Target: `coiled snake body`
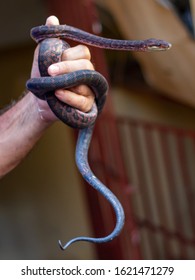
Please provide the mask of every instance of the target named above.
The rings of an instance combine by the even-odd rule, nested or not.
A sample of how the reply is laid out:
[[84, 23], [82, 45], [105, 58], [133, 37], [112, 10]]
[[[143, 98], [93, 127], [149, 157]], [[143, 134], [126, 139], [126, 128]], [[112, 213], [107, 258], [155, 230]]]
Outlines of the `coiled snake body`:
[[[104, 77], [99, 72], [88, 70], [82, 70], [54, 77], [48, 76], [47, 70], [50, 65], [59, 61], [62, 53], [69, 45], [63, 39], [71, 39], [86, 44], [103, 48], [119, 50], [142, 51], [165, 50], [169, 49], [171, 45], [165, 41], [152, 39], [136, 41], [108, 39], [94, 35], [73, 27], [66, 25], [46, 26], [45, 25], [36, 27], [31, 30], [31, 37], [38, 43], [40, 43], [39, 60], [40, 78], [33, 78], [27, 81], [26, 87], [38, 97], [47, 101], [51, 109], [60, 120], [72, 127], [80, 129], [77, 142], [76, 151], [76, 162], [79, 170], [85, 180], [105, 197], [111, 203], [116, 215], [116, 224], [114, 229], [108, 236], [99, 238], [82, 237], [77, 237], [72, 239], [63, 246], [59, 240], [60, 248], [65, 249], [71, 244], [77, 241], [87, 241], [95, 243], [101, 243], [110, 241], [120, 233], [123, 227], [125, 217], [123, 209], [119, 201], [113, 193], [103, 184], [96, 177], [91, 170], [88, 163], [88, 151], [93, 131], [95, 121], [97, 116], [101, 111], [106, 100], [106, 96], [108, 89], [108, 84]], [[58, 100], [54, 93], [56, 89], [73, 87], [80, 84], [85, 84], [92, 88], [95, 95], [95, 102], [90, 112], [84, 113], [70, 106], [65, 104]]]

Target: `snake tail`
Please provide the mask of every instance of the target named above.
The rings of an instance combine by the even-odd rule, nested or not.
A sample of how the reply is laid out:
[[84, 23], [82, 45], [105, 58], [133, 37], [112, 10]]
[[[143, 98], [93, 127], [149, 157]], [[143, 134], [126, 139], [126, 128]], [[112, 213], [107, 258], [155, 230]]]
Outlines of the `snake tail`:
[[84, 241], [94, 243], [103, 243], [111, 241], [120, 234], [124, 224], [125, 218], [123, 207], [117, 198], [92, 172], [88, 163], [88, 159], [87, 152], [88, 151], [94, 126], [93, 125], [79, 131], [79, 134], [76, 149], [76, 163], [79, 170], [84, 179], [95, 189], [104, 196], [114, 209], [116, 220], [115, 228], [113, 230], [110, 234], [104, 237], [97, 238], [87, 237], [82, 236], [74, 238], [69, 241], [63, 246], [59, 239], [59, 245], [62, 250], [66, 249], [73, 243], [80, 241]]
[[[64, 50], [70, 47], [64, 40], [69, 39], [82, 43], [106, 49], [132, 51], [158, 51], [170, 49], [171, 44], [163, 40], [154, 39], [138, 40], [117, 40], [98, 36], [68, 25], [53, 25], [51, 26], [44, 25], [35, 27], [31, 31], [31, 37], [40, 45], [38, 61], [41, 77], [33, 78], [27, 81], [26, 87], [39, 98], [46, 101], [53, 112], [59, 119], [71, 127], [79, 129], [79, 133], [76, 148], [76, 163], [79, 170], [85, 181], [103, 196], [110, 204], [115, 212], [116, 220], [115, 226], [111, 233], [104, 237], [99, 237], [95, 238], [82, 236], [71, 239], [64, 245], [59, 241], [60, 248], [64, 250], [74, 242], [85, 241], [95, 243], [102, 243], [110, 241], [119, 235], [124, 225], [125, 217], [123, 207], [115, 195], [95, 176], [90, 167], [88, 161], [88, 151], [92, 136], [96, 118], [101, 112], [105, 103], [108, 89], [108, 84], [105, 78], [99, 73], [95, 71], [85, 70], [84, 69], [63, 75], [52, 77], [48, 76], [48, 66], [61, 60], [61, 56]], [[85, 84], [93, 90], [95, 97], [95, 101], [93, 107], [89, 112], [85, 113], [62, 102], [55, 96], [55, 90], [61, 88], [65, 89], [74, 87], [81, 84]]]

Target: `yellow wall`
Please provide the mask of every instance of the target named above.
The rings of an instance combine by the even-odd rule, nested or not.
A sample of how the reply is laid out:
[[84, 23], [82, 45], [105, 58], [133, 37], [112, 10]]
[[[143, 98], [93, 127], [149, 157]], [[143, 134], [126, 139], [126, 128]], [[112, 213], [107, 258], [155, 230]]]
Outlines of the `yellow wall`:
[[116, 87], [112, 88], [112, 95], [116, 112], [118, 116], [126, 116], [131, 118], [154, 123], [165, 125], [170, 125], [175, 126], [179, 128], [190, 129], [195, 129], [195, 109], [173, 101], [170, 99], [165, 98], [159, 95], [159, 93], [147, 88], [143, 86], [144, 87], [140, 87], [128, 89]]

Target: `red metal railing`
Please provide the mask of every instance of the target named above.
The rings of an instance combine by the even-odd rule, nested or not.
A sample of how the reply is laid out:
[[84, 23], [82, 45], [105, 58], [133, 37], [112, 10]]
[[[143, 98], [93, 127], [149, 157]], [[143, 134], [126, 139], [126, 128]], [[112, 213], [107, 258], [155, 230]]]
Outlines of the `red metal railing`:
[[117, 120], [119, 131], [121, 146], [123, 149], [123, 156], [128, 179], [132, 187], [133, 191], [129, 201], [133, 208], [133, 215], [139, 228], [141, 239], [141, 251], [143, 259], [194, 259], [195, 255], [195, 223], [194, 219], [195, 209], [195, 174], [194, 170], [195, 162], [195, 131], [190, 131], [130, 120], [125, 118], [121, 118]]
[[[121, 234], [116, 239], [109, 243], [105, 244], [97, 245], [98, 254], [101, 259], [138, 259], [141, 257], [139, 247], [139, 243], [140, 241], [139, 236], [132, 212], [132, 208], [130, 202], [131, 188], [127, 179], [124, 162], [122, 157], [121, 148], [116, 127], [116, 121], [112, 117], [102, 116], [102, 121], [97, 122], [96, 129], [92, 142], [89, 155], [91, 165], [97, 177], [107, 186], [112, 190], [121, 202], [124, 208], [126, 219], [124, 228]], [[90, 188], [87, 189], [88, 194], [92, 194], [89, 200], [90, 207], [92, 212], [92, 219], [96, 237], [97, 236], [104, 236], [108, 234], [113, 230], [115, 223], [115, 218], [109, 204], [96, 192], [95, 192]], [[99, 214], [101, 212], [101, 217], [97, 218]], [[93, 204], [95, 200], [97, 203]]]

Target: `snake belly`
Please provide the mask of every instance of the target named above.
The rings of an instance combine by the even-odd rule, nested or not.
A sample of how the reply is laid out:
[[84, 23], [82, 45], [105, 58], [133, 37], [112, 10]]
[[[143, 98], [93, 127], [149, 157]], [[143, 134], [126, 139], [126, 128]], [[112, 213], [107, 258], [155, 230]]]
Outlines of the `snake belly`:
[[[108, 85], [106, 79], [101, 74], [96, 71], [86, 70], [81, 70], [66, 74], [53, 77], [49, 77], [47, 70], [50, 65], [59, 61], [62, 53], [69, 45], [63, 40], [56, 38], [48, 38], [40, 42], [39, 59], [39, 68], [41, 76], [40, 78], [33, 78], [27, 81], [26, 87], [40, 99], [46, 100], [51, 109], [59, 119], [68, 125], [74, 128], [78, 128], [79, 132], [77, 141], [75, 157], [76, 163], [79, 170], [84, 179], [94, 188], [104, 196], [113, 208], [116, 216], [116, 223], [115, 227], [111, 233], [104, 237], [95, 238], [82, 236], [73, 238], [64, 245], [59, 241], [60, 248], [64, 250], [71, 244], [78, 241], [85, 241], [95, 243], [104, 243], [112, 240], [117, 236], [118, 236], [122, 229], [124, 224], [125, 217], [122, 205], [117, 198], [93, 173], [90, 168], [88, 161], [88, 152], [97, 115], [101, 112], [105, 103], [108, 89]], [[58, 100], [54, 93], [55, 89], [66, 88], [70, 88], [80, 84], [86, 84], [92, 89], [95, 95], [95, 102], [90, 112], [84, 113]]]

